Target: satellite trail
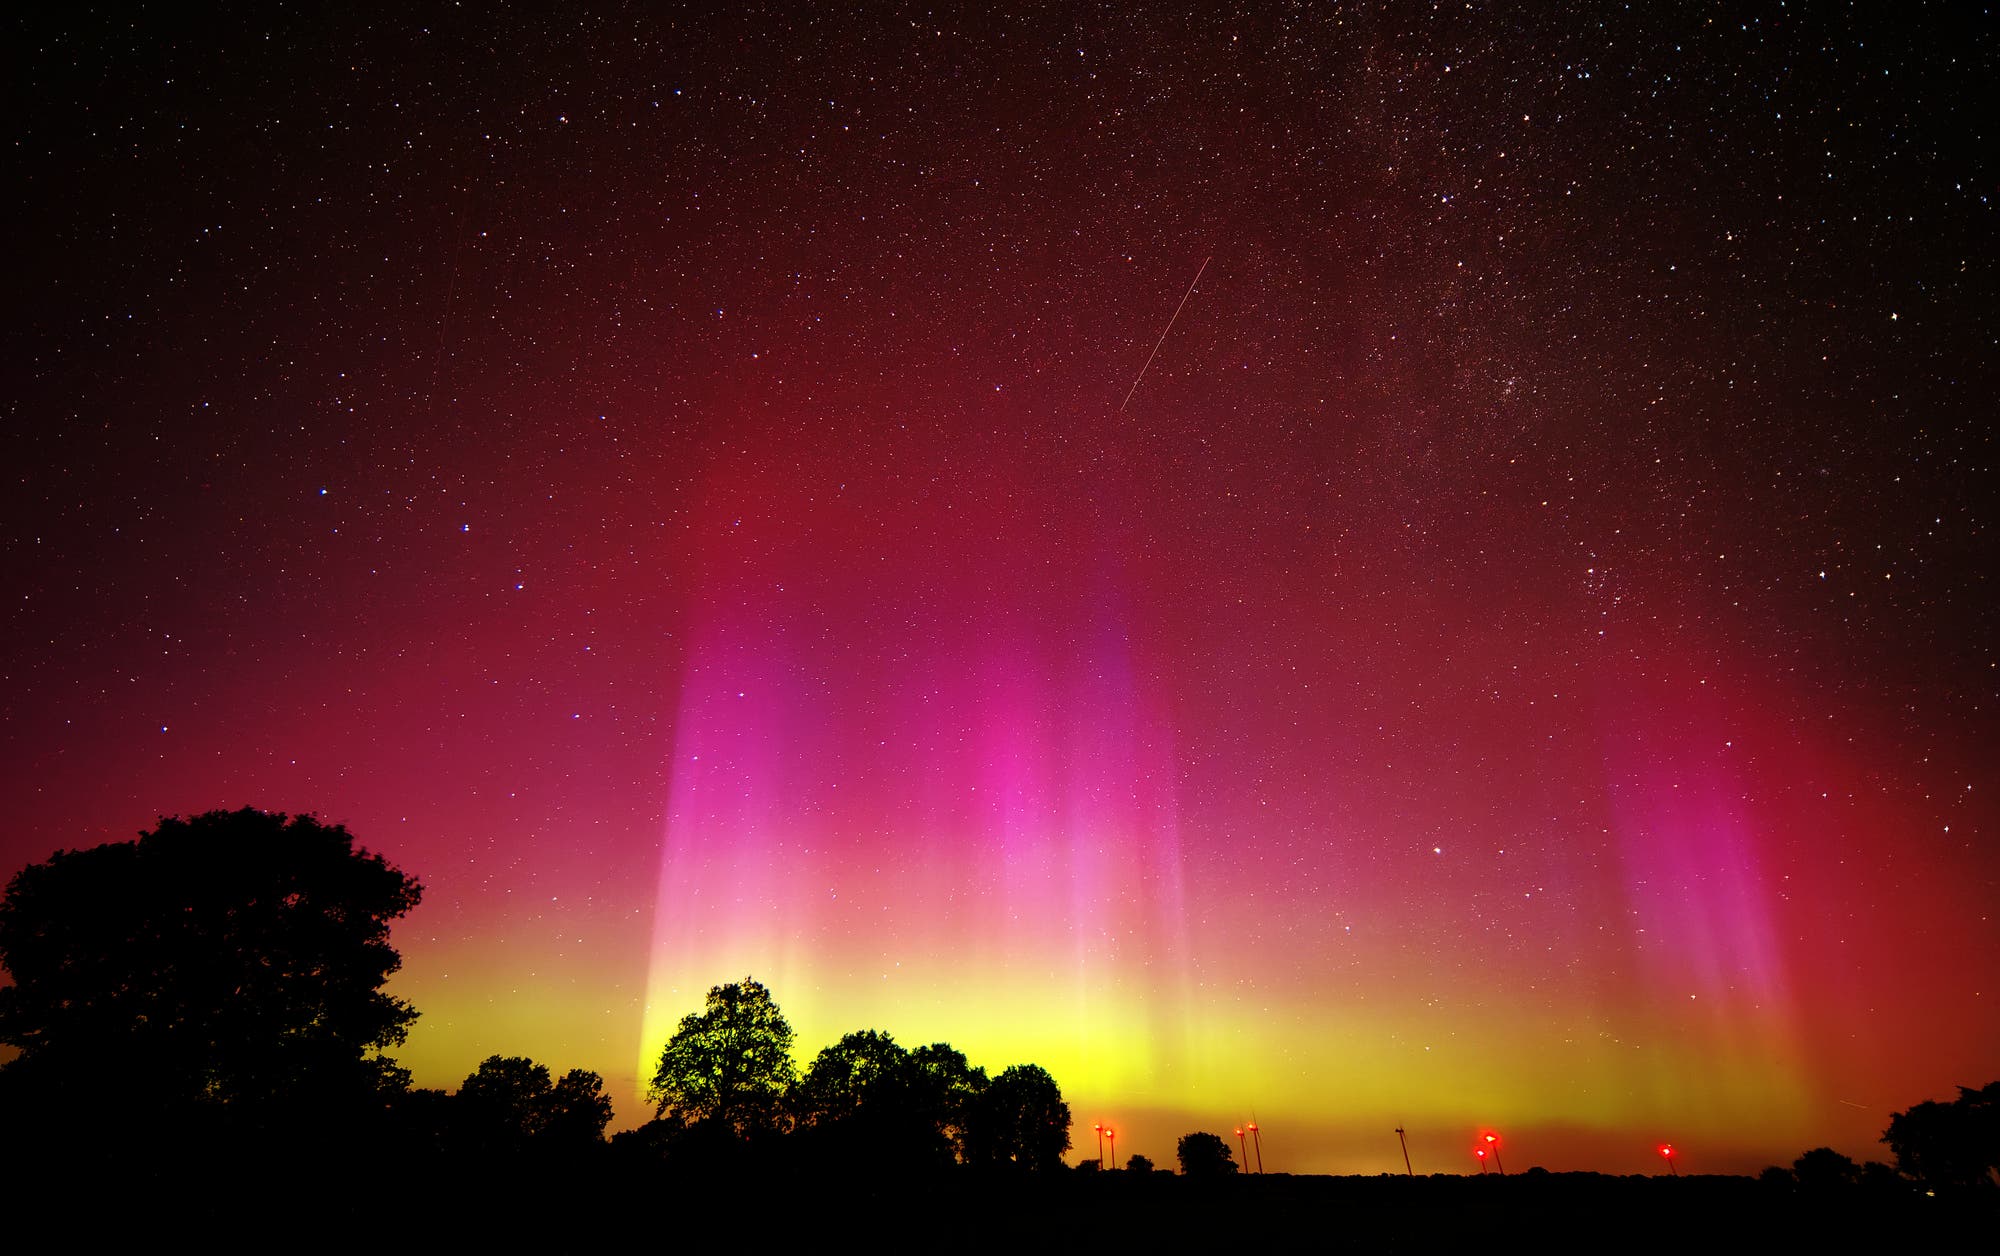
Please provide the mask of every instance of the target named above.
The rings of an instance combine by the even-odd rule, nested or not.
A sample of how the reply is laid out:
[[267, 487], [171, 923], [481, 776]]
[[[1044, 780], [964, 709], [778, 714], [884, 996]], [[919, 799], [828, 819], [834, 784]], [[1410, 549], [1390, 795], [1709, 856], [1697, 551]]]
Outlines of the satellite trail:
[[1160, 334], [1148, 358], [1133, 382], [1119, 408], [1120, 413], [1124, 411], [1171, 329], [1194, 290], [1212, 257], [1205, 257], [1197, 273], [1170, 319]]

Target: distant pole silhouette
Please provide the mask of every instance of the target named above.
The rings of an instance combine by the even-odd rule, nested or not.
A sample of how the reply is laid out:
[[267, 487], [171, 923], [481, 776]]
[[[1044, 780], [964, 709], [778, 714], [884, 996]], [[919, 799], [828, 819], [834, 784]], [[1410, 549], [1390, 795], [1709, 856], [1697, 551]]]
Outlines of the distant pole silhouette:
[[1249, 1167], [1249, 1157], [1247, 1148], [1245, 1144], [1245, 1130], [1240, 1126], [1235, 1128], [1234, 1132], [1239, 1141], [1239, 1157], [1242, 1161], [1246, 1173]]
[[1475, 1152], [1480, 1168], [1480, 1172], [1482, 1176], [1486, 1175], [1486, 1158], [1488, 1154], [1488, 1150], [1484, 1147], [1477, 1147]]
[[1103, 1126], [1101, 1122], [1094, 1124], [1093, 1128], [1097, 1135], [1097, 1158], [1100, 1170], [1104, 1169], [1104, 1147]]
[[1495, 1167], [1499, 1174], [1504, 1176], [1504, 1164], [1498, 1150], [1499, 1136], [1488, 1132], [1484, 1137], [1485, 1141], [1492, 1151]]
[[1263, 1171], [1261, 1156], [1261, 1142], [1258, 1132], [1259, 1127], [1253, 1119], [1248, 1128], [1256, 1154], [1256, 1172], [1260, 1175]]
[[1111, 1155], [1112, 1165], [1116, 1167], [1115, 1136], [1115, 1130], [1107, 1126], [1103, 1132], [1105, 1138], [1109, 1141], [1111, 1148]]
[[1394, 1129], [1399, 1138], [1406, 1164], [1406, 1175], [1414, 1177], [1407, 1146], [1406, 1130], [1400, 1125]]
[[1659, 1149], [1660, 1153], [1669, 1165], [1671, 1175], [1677, 1177], [1678, 1173], [1674, 1158], [1675, 1152], [1672, 1144], [1663, 1144]]

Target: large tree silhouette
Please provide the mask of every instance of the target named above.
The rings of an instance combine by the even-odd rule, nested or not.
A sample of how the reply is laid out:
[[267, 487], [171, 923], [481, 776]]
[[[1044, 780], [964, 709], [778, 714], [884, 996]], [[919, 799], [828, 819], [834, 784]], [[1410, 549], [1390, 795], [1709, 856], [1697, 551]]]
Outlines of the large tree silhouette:
[[257, 1122], [352, 1111], [355, 1101], [404, 1084], [407, 1076], [374, 1053], [402, 1042], [416, 1011], [380, 990], [401, 959], [388, 941], [389, 924], [419, 903], [420, 885], [376, 855], [357, 849], [346, 829], [313, 819], [247, 809], [166, 820], [134, 841], [58, 853], [15, 874], [0, 905], [0, 957], [15, 983], [0, 992], [0, 1040], [21, 1052], [0, 1073], [8, 1106], [15, 1116], [52, 1115], [70, 1121], [99, 1106], [126, 1120], [193, 1112]]
[[744, 981], [710, 988], [704, 1012], [686, 1015], [666, 1045], [648, 1092], [662, 1117], [674, 1117], [683, 1123], [718, 1122], [743, 1135], [774, 1126], [781, 1102], [795, 1074], [792, 1058], [793, 1032], [764, 985], [748, 977]]

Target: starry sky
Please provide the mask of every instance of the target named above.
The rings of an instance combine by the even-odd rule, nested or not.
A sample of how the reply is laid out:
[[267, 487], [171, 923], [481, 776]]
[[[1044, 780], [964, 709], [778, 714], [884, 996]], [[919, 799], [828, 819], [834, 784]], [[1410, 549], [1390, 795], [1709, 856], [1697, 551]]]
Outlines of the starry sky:
[[1399, 1123], [1420, 1171], [1474, 1171], [1473, 1137], [1498, 1129], [1507, 1165], [1651, 1172], [1671, 1139], [1686, 1171], [1751, 1171], [1822, 1144], [1869, 1158], [1891, 1111], [2000, 1075], [1994, 465], [1994, 25], [1971, 4], [1055, 5], [1014, 17], [928, 5], [512, 6], [468, 4], [9, 14], [8, 279], [0, 469], [0, 764], [11, 809], [0, 866], [134, 834], [160, 816], [251, 804], [335, 820], [425, 882], [393, 988], [424, 1014], [400, 1056], [422, 1085], [453, 1086], [493, 1052], [601, 1071], [628, 1126], [665, 1036], [715, 982], [763, 979], [811, 1051], [861, 1027], [1051, 1069], [1078, 1119], [1167, 1164], [1177, 1135], [1258, 1119], [1272, 1170], [1400, 1170]]

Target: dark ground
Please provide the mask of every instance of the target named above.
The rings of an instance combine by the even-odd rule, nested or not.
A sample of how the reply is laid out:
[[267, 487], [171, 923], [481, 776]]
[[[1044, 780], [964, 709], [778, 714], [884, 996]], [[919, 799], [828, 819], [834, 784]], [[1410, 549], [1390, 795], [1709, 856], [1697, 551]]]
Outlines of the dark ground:
[[898, 1178], [889, 1172], [692, 1174], [605, 1156], [585, 1162], [462, 1165], [266, 1162], [227, 1167], [171, 1161], [82, 1177], [45, 1163], [10, 1174], [10, 1232], [37, 1221], [90, 1248], [167, 1239], [199, 1242], [204, 1250], [467, 1249], [565, 1251], [807, 1248], [841, 1238], [878, 1250], [1181, 1251], [1207, 1246], [1289, 1250], [1671, 1251], [1702, 1250], [1836, 1251], [1991, 1250], [2000, 1214], [1993, 1191], [1952, 1199], [1904, 1187], [1811, 1191], [1736, 1177], [1623, 1177], [1525, 1172], [1504, 1177], [1240, 1177], [1205, 1183], [1165, 1173], [993, 1178], [963, 1172]]

